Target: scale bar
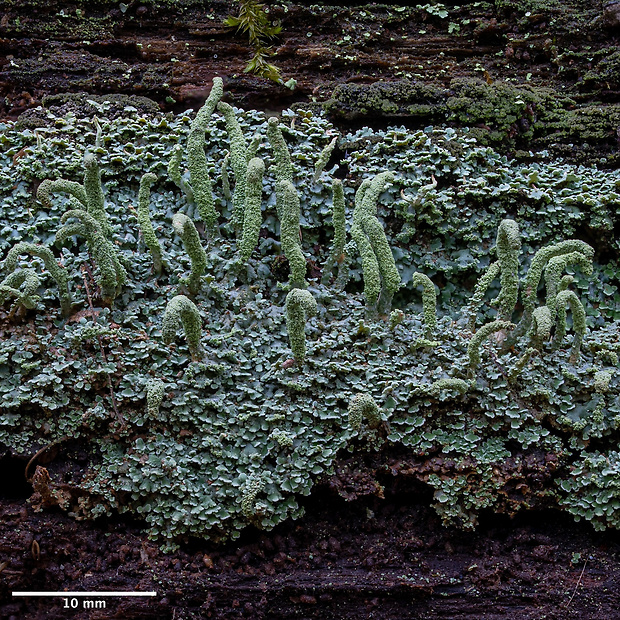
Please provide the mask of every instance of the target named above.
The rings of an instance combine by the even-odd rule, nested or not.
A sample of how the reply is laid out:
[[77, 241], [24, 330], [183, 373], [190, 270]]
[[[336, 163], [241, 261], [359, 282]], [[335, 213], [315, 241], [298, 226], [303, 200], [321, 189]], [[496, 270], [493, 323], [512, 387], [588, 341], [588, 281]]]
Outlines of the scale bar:
[[76, 592], [66, 591], [45, 591], [35, 592], [23, 591], [21, 592], [12, 592], [12, 597], [60, 597], [145, 597], [153, 597], [158, 594], [154, 591], [98, 591], [89, 592], [81, 591]]

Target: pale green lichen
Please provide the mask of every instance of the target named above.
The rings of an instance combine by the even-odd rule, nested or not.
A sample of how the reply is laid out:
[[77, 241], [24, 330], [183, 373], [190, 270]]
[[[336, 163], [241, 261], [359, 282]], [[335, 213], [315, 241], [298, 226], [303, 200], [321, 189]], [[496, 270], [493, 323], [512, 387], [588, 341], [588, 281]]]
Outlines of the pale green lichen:
[[[579, 265], [584, 275], [591, 275], [593, 270], [592, 257], [587, 257], [580, 252], [571, 252], [553, 257], [548, 262], [545, 270], [546, 300], [546, 304], [550, 310], [552, 319], [555, 319], [556, 309], [556, 300], [562, 284], [561, 273], [570, 265], [575, 264]], [[566, 284], [568, 287], [568, 280]]]
[[417, 386], [413, 389], [413, 393], [420, 396], [426, 396], [435, 398], [439, 396], [442, 390], [453, 390], [461, 394], [465, 394], [469, 389], [471, 385], [470, 382], [460, 379], [446, 378], [444, 379], [440, 379], [428, 385], [423, 385]]
[[373, 316], [378, 311], [382, 313], [389, 312], [393, 295], [400, 286], [400, 276], [396, 267], [392, 252], [383, 229], [376, 216], [378, 198], [385, 189], [386, 184], [395, 178], [391, 172], [377, 174], [373, 179], [364, 181], [356, 193], [351, 234], [362, 260], [364, 280], [364, 292], [369, 316]]
[[213, 81], [213, 87], [205, 103], [197, 114], [192, 124], [188, 138], [187, 149], [187, 156], [190, 175], [190, 181], [195, 201], [200, 215], [208, 228], [213, 229], [217, 223], [218, 215], [215, 209], [211, 181], [208, 171], [207, 161], [204, 149], [205, 135], [209, 122], [217, 104], [223, 95], [223, 83], [221, 78], [215, 77]]
[[4, 262], [4, 269], [10, 273], [16, 269], [19, 256], [25, 254], [38, 257], [42, 259], [45, 267], [55, 281], [58, 288], [62, 314], [66, 317], [71, 314], [72, 304], [72, 298], [69, 289], [69, 278], [66, 269], [59, 264], [49, 248], [45, 246], [26, 242], [20, 242], [11, 248]]
[[389, 316], [389, 327], [391, 331], [394, 331], [397, 326], [403, 322], [405, 315], [403, 311], [399, 309], [392, 311]]
[[300, 241], [300, 200], [297, 191], [291, 182], [285, 180], [278, 183], [277, 188], [281, 198], [281, 221], [280, 232], [282, 249], [289, 263], [290, 271], [289, 288], [304, 288], [308, 285], [305, 280], [306, 270], [306, 263]]
[[524, 353], [520, 357], [517, 361], [512, 369], [508, 372], [508, 377], [511, 382], [516, 380], [523, 371], [533, 355], [539, 352], [535, 347], [528, 347]]
[[344, 189], [341, 179], [334, 179], [332, 186], [332, 223], [334, 230], [334, 237], [330, 254], [323, 269], [322, 280], [322, 284], [328, 284], [331, 276], [336, 265], [341, 265], [344, 259], [346, 236], [346, 227], [345, 206]]
[[99, 222], [103, 234], [108, 238], [112, 235], [112, 230], [110, 224], [105, 208], [105, 202], [101, 180], [101, 172], [96, 158], [91, 152], [85, 156], [84, 161], [85, 172], [84, 179], [84, 187], [86, 195], [87, 212]]
[[275, 429], [270, 433], [269, 438], [277, 442], [280, 447], [292, 447], [294, 442], [293, 436], [289, 433], [280, 429]]
[[230, 159], [230, 152], [227, 152], [225, 156], [222, 161], [221, 170], [221, 175], [222, 191], [225, 198], [229, 202], [232, 198], [232, 196], [228, 174], [228, 167]]
[[194, 195], [192, 189], [184, 180], [181, 173], [181, 165], [183, 154], [182, 145], [178, 144], [173, 147], [171, 155], [168, 163], [167, 170], [169, 178], [183, 191], [190, 202], [194, 202]]
[[550, 308], [546, 306], [540, 306], [533, 311], [532, 316], [532, 320], [530, 332], [531, 346], [532, 346], [540, 350], [550, 338], [553, 324], [553, 317]]
[[500, 278], [501, 288], [497, 301], [499, 305], [499, 317], [503, 320], [510, 320], [518, 300], [519, 282], [519, 254], [521, 243], [518, 224], [514, 220], [506, 219], [500, 223], [497, 234], [496, 247], [501, 274]]
[[197, 360], [201, 359], [202, 355], [202, 348], [200, 343], [202, 330], [202, 321], [197, 307], [190, 299], [183, 295], [177, 295], [168, 302], [165, 310], [162, 325], [162, 337], [165, 344], [169, 344], [173, 342], [176, 337], [177, 329], [182, 325], [188, 345], [192, 359]]
[[152, 173], [146, 173], [141, 177], [138, 201], [137, 219], [146, 245], [149, 249], [153, 259], [154, 271], [156, 275], [160, 275], [162, 271], [162, 256], [161, 247], [156, 235], [149, 215], [150, 193], [151, 186], [157, 179], [156, 175]]
[[63, 192], [69, 194], [71, 198], [71, 210], [84, 210], [100, 224], [101, 231], [108, 239], [111, 235], [112, 231], [105, 208], [105, 201], [101, 181], [101, 173], [96, 158], [91, 152], [84, 156], [84, 180], [83, 184], [63, 179], [51, 180], [45, 180], [38, 186], [37, 197], [45, 207], [51, 207], [51, 192]]
[[276, 196], [276, 208], [278, 216], [282, 221], [283, 195], [276, 190], [284, 180], [293, 183], [293, 172], [289, 150], [281, 131], [279, 121], [275, 116], [268, 119], [267, 136], [272, 148], [275, 162]]
[[248, 162], [247, 155], [247, 146], [246, 141], [232, 106], [224, 102], [219, 102], [217, 109], [224, 115], [230, 146], [230, 158], [235, 181], [235, 185], [233, 195], [233, 210], [231, 223], [238, 237], [243, 226], [244, 218], [244, 210], [246, 202], [246, 178]]
[[40, 297], [35, 294], [40, 285], [40, 280], [33, 269], [17, 269], [8, 275], [0, 284], [0, 306], [4, 304], [8, 298], [14, 297], [17, 302], [27, 309], [35, 309]]
[[609, 390], [609, 385], [613, 376], [612, 371], [608, 370], [603, 370], [595, 373], [594, 380], [594, 384], [595, 392], [601, 394], [606, 394]]
[[151, 419], [158, 419], [160, 407], [165, 393], [165, 384], [161, 379], [152, 378], [147, 382], [146, 387], [147, 413]]
[[594, 252], [593, 248], [586, 243], [580, 240], [568, 240], [538, 250], [532, 259], [525, 280], [524, 286], [522, 290], [522, 300], [524, 308], [523, 314], [516, 331], [516, 335], [521, 335], [525, 333], [529, 327], [532, 319], [532, 315], [537, 302], [537, 290], [545, 267], [551, 258], [573, 252], [579, 252], [589, 259], [593, 258]]
[[75, 198], [85, 211], [87, 208], [87, 199], [85, 190], [83, 185], [77, 182], [61, 179], [53, 180], [47, 179], [42, 181], [37, 190], [37, 199], [47, 208], [51, 208], [51, 193], [61, 192], [66, 193]]
[[[111, 305], [126, 282], [127, 276], [125, 269], [120, 263], [115, 247], [103, 234], [100, 223], [93, 217], [84, 211], [78, 210], [67, 211], [62, 217], [60, 222], [65, 225], [56, 232], [56, 242], [62, 244], [71, 236], [80, 235], [86, 238], [89, 249], [98, 268], [100, 273], [98, 281], [101, 291], [101, 296], [104, 303]], [[66, 223], [71, 218], [77, 219], [78, 223]]]
[[258, 149], [262, 142], [262, 134], [257, 131], [252, 138], [248, 146], [246, 153], [246, 159], [249, 163], [249, 161], [257, 156]]
[[434, 283], [424, 274], [415, 271], [412, 277], [412, 283], [414, 288], [420, 286], [424, 287], [422, 296], [423, 302], [423, 311], [425, 330], [425, 337], [430, 338], [435, 330], [437, 322], [436, 313], [436, 293]]
[[306, 319], [316, 314], [317, 310], [317, 305], [316, 301], [310, 292], [295, 288], [287, 294], [285, 305], [287, 330], [291, 347], [295, 361], [300, 364], [305, 360], [306, 352], [306, 344], [305, 329]]
[[331, 141], [321, 152], [317, 161], [315, 164], [315, 170], [313, 178], [313, 182], [316, 182], [320, 177], [331, 156], [336, 145], [337, 144], [338, 136], [335, 136]]
[[362, 422], [365, 417], [368, 421], [370, 428], [377, 428], [381, 423], [381, 416], [379, 408], [373, 397], [369, 394], [365, 393], [359, 393], [352, 398], [348, 407], [348, 419], [349, 425], [353, 430], [358, 431], [361, 427]]
[[207, 257], [202, 245], [196, 228], [191, 219], [182, 213], [178, 213], [173, 216], [172, 224], [176, 233], [181, 239], [191, 262], [191, 271], [188, 280], [188, 289], [191, 295], [196, 295], [199, 291], [201, 287], [201, 279], [206, 270], [207, 262]]
[[478, 312], [483, 303], [485, 295], [492, 281], [499, 275], [501, 267], [499, 261], [490, 264], [482, 276], [477, 281], [472, 298], [467, 307], [468, 327], [472, 332], [474, 330]]
[[264, 487], [264, 483], [259, 476], [249, 478], [243, 490], [243, 493], [241, 499], [241, 511], [246, 518], [251, 519], [255, 516], [255, 510], [256, 498]]
[[512, 330], [516, 327], [514, 324], [508, 321], [500, 320], [496, 320], [484, 325], [475, 332], [468, 345], [467, 350], [469, 361], [469, 365], [470, 373], [473, 373], [481, 361], [480, 352], [480, 347], [483, 341], [492, 334], [496, 332], [501, 332], [505, 330]]
[[556, 329], [553, 342], [553, 347], [557, 349], [561, 344], [566, 332], [566, 313], [567, 305], [569, 305], [572, 313], [574, 337], [571, 349], [570, 359], [574, 362], [578, 359], [582, 342], [586, 329], [586, 314], [583, 305], [574, 291], [568, 290], [564, 290], [557, 294], [556, 303]]
[[247, 164], [247, 174], [245, 184], [245, 205], [242, 224], [243, 228], [243, 232], [240, 247], [240, 261], [247, 262], [258, 242], [262, 220], [261, 204], [263, 184], [263, 177], [265, 170], [265, 166], [263, 160], [259, 158], [254, 158]]

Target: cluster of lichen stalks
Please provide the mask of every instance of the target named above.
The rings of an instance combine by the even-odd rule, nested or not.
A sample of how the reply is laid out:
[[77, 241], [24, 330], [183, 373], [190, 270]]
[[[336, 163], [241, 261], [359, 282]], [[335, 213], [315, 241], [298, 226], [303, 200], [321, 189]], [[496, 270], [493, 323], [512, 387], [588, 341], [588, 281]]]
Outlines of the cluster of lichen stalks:
[[[530, 344], [509, 375], [515, 379], [533, 354], [549, 341], [555, 325], [553, 344], [557, 349], [566, 334], [566, 307], [572, 310], [574, 336], [570, 359], [577, 360], [585, 330], [585, 311], [576, 294], [568, 288], [573, 278], [562, 274], [569, 265], [578, 265], [586, 275], [592, 272], [593, 248], [580, 240], [569, 240], [541, 249], [534, 255], [522, 287], [523, 313], [518, 326], [511, 322], [519, 296], [519, 255], [521, 244], [517, 222], [506, 218], [499, 227], [496, 244], [497, 259], [479, 280], [465, 313], [472, 335], [468, 346], [469, 376], [448, 378], [420, 388], [428, 396], [445, 389], [453, 389], [461, 393], [468, 391], [480, 359], [481, 344], [492, 334], [507, 347], [520, 336], [529, 336]], [[231, 224], [238, 241], [237, 267], [248, 263], [258, 242], [262, 219], [261, 202], [265, 163], [255, 155], [260, 142], [256, 137], [248, 146], [232, 107], [220, 100], [223, 94], [222, 80], [215, 77], [211, 93], [192, 124], [186, 147], [189, 185], [181, 175], [182, 147], [176, 146], [168, 166], [169, 176], [195, 205], [210, 237], [218, 230], [218, 220], [204, 147], [209, 121], [216, 107], [223, 114], [230, 142], [230, 154], [226, 156], [222, 170], [223, 187], [232, 199], [233, 208]], [[363, 181], [356, 193], [350, 232], [351, 241], [347, 243], [344, 191], [340, 180], [333, 180], [333, 246], [323, 270], [323, 284], [330, 283], [338, 266], [334, 285], [341, 290], [347, 285], [349, 263], [355, 249], [361, 257], [367, 314], [371, 318], [389, 313], [393, 296], [401, 284], [394, 257], [377, 214], [377, 201], [394, 177], [389, 171]], [[38, 198], [45, 207], [50, 205], [52, 191], [69, 193], [71, 207], [62, 217], [55, 241], [61, 244], [74, 235], [83, 236], [98, 270], [98, 283], [103, 304], [112, 304], [128, 279], [112, 241], [113, 231], [106, 214], [99, 167], [93, 154], [85, 155], [83, 184], [62, 179], [44, 181], [38, 188]], [[300, 242], [300, 199], [295, 187], [290, 154], [276, 117], [268, 120], [267, 136], [273, 152], [276, 186], [276, 209], [280, 224], [281, 246], [291, 268], [285, 305], [286, 321], [293, 358], [301, 366], [306, 358], [305, 323], [317, 310], [317, 302], [306, 288], [306, 262]], [[190, 276], [182, 282], [184, 289], [167, 302], [162, 324], [162, 339], [171, 344], [182, 325], [193, 360], [202, 359], [200, 311], [194, 302], [207, 267], [207, 257], [195, 224], [188, 216], [178, 212], [171, 221], [191, 260]], [[0, 285], [0, 303], [13, 296], [24, 308], [35, 308], [40, 280], [33, 269], [16, 269], [20, 254], [39, 256], [57, 283], [63, 316], [70, 316], [72, 309], [68, 275], [47, 246], [21, 242], [10, 250], [3, 266], [8, 275]], [[157, 178], [149, 172], [141, 178], [138, 205], [138, 221], [145, 243], [152, 255], [155, 274], [159, 276], [165, 267], [161, 247], [149, 216], [150, 188]], [[417, 272], [413, 276], [413, 286], [422, 286], [425, 333], [422, 346], [432, 346], [436, 323], [436, 290], [429, 277]], [[367, 393], [353, 398], [349, 412], [351, 426], [358, 429], [364, 416], [376, 427], [381, 418], [377, 405]], [[491, 282], [499, 276], [498, 318], [475, 330], [476, 318]], [[149, 412], [156, 412], [163, 396], [162, 381], [153, 380], [146, 386]], [[313, 182], [317, 181], [336, 143], [332, 140], [317, 160]], [[538, 286], [544, 274], [546, 289], [546, 304], [538, 306]], [[230, 196], [227, 168], [229, 161], [235, 178], [234, 193]]]

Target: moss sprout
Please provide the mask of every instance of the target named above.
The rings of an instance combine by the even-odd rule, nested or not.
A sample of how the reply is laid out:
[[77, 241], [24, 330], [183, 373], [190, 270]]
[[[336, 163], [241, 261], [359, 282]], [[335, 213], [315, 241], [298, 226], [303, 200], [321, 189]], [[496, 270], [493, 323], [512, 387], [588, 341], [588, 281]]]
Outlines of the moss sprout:
[[209, 176], [206, 157], [204, 149], [205, 136], [211, 116], [223, 94], [223, 83], [221, 78], [215, 77], [213, 81], [213, 87], [205, 103], [197, 114], [192, 124], [188, 138], [187, 151], [188, 164], [190, 175], [190, 181], [194, 198], [198, 208], [200, 216], [210, 230], [216, 226], [218, 216], [214, 204], [211, 180]]
[[137, 218], [146, 245], [150, 250], [153, 260], [155, 274], [160, 276], [162, 269], [162, 255], [161, 248], [153, 227], [149, 214], [150, 192], [150, 187], [157, 179], [156, 175], [152, 173], [146, 173], [141, 177], [138, 202]]
[[348, 407], [348, 419], [349, 425], [353, 430], [358, 431], [361, 427], [362, 422], [365, 417], [368, 421], [370, 428], [377, 428], [381, 422], [381, 416], [379, 408], [373, 397], [369, 394], [365, 393], [359, 393], [352, 398]]
[[281, 223], [280, 230], [282, 249], [289, 262], [290, 272], [289, 287], [294, 288], [303, 288], [307, 286], [305, 279], [306, 271], [306, 263], [300, 241], [300, 202], [298, 193], [291, 181], [282, 181], [277, 185], [281, 199]]
[[566, 310], [568, 304], [572, 313], [574, 337], [570, 357], [572, 361], [576, 361], [579, 356], [581, 346], [586, 329], [586, 314], [583, 305], [574, 291], [564, 290], [557, 294], [556, 303], [557, 317], [556, 324], [556, 330], [554, 336], [553, 347], [558, 348], [561, 344], [566, 332]]
[[263, 184], [263, 177], [265, 170], [265, 166], [263, 160], [259, 158], [254, 158], [247, 164], [247, 174], [245, 184], [245, 206], [243, 216], [243, 231], [240, 250], [240, 260], [246, 262], [250, 257], [259, 240], [260, 229], [262, 222], [261, 204]]
[[521, 243], [518, 224], [512, 219], [503, 219], [499, 226], [496, 243], [496, 250], [501, 273], [501, 289], [498, 297], [499, 311], [499, 317], [503, 320], [510, 320], [518, 300], [519, 280], [519, 254]]
[[247, 157], [247, 144], [233, 108], [227, 103], [223, 102], [219, 102], [217, 108], [224, 116], [230, 144], [230, 158], [235, 181], [235, 185], [233, 195], [233, 203], [232, 224], [233, 228], [239, 237], [243, 225], [244, 217], [244, 211], [246, 200], [246, 178], [248, 162]]
[[512, 369], [509, 372], [509, 379], [511, 382], [516, 380], [523, 371], [530, 360], [539, 350], [534, 347], [528, 347], [526, 350], [519, 358]]
[[[62, 215], [61, 222], [64, 226], [60, 228], [56, 234], [56, 242], [62, 244], [70, 237], [74, 235], [80, 235], [85, 237], [94, 260], [98, 267], [100, 273], [98, 281], [101, 291], [101, 296], [104, 303], [111, 305], [126, 282], [127, 276], [125, 269], [120, 263], [115, 247], [103, 234], [100, 223], [92, 216], [82, 210], [71, 210]], [[77, 223], [67, 224], [68, 219], [77, 219]]]
[[19, 256], [26, 254], [38, 257], [42, 259], [45, 267], [55, 281], [58, 288], [62, 314], [66, 317], [70, 315], [72, 307], [72, 298], [69, 289], [69, 278], [66, 269], [59, 264], [49, 248], [45, 246], [26, 242], [20, 242], [11, 248], [4, 262], [4, 269], [10, 273], [16, 269]]
[[478, 312], [483, 303], [485, 295], [492, 281], [499, 275], [501, 267], [499, 261], [490, 264], [482, 276], [478, 279], [470, 302], [467, 308], [468, 322], [468, 328], [472, 331], [474, 330]]
[[427, 276], [416, 271], [412, 277], [412, 283], [415, 288], [419, 286], [423, 286], [423, 312], [425, 328], [425, 334], [427, 338], [430, 338], [435, 330], [437, 322], [436, 313], [436, 293], [434, 284]]
[[321, 152], [317, 161], [315, 164], [315, 170], [313, 178], [313, 182], [317, 182], [320, 177], [332, 154], [337, 143], [338, 138], [336, 135], [330, 142]]
[[150, 419], [158, 419], [160, 407], [165, 393], [165, 385], [163, 381], [159, 379], [152, 378], [147, 382], [146, 387], [147, 411]]
[[537, 302], [537, 290], [545, 267], [551, 258], [573, 252], [580, 252], [587, 258], [591, 259], [594, 254], [593, 248], [583, 241], [577, 240], [568, 240], [538, 250], [532, 259], [531, 263], [526, 276], [524, 286], [522, 292], [522, 300], [524, 308], [523, 315], [517, 327], [517, 335], [521, 335], [525, 333], [529, 327], [532, 319], [532, 315]]
[[332, 223], [334, 230], [334, 235], [331, 252], [323, 269], [322, 281], [323, 285], [328, 283], [335, 267], [343, 262], [344, 258], [346, 238], [346, 227], [345, 206], [344, 189], [341, 179], [334, 179], [332, 186]]
[[484, 325], [474, 333], [468, 345], [467, 351], [469, 360], [470, 373], [474, 372], [480, 363], [481, 359], [480, 354], [480, 347], [483, 341], [492, 334], [496, 332], [500, 332], [506, 330], [513, 330], [516, 326], [511, 322], [498, 319]]
[[[556, 299], [562, 285], [562, 273], [568, 265], [575, 264], [579, 265], [582, 271], [586, 275], [591, 275], [593, 270], [592, 257], [587, 257], [580, 252], [575, 251], [553, 257], [548, 261], [545, 272], [546, 298], [546, 304], [549, 308], [551, 313], [552, 319], [555, 319], [556, 309]], [[567, 286], [569, 281], [565, 281]]]
[[293, 171], [289, 149], [283, 137], [279, 122], [276, 117], [270, 117], [268, 121], [267, 134], [268, 139], [272, 148], [275, 164], [276, 192], [276, 209], [281, 222], [282, 218], [282, 202], [283, 198], [281, 193], [276, 190], [284, 180], [293, 183]]
[[176, 337], [177, 329], [182, 325], [189, 348], [192, 359], [199, 360], [202, 358], [201, 335], [202, 330], [201, 327], [202, 321], [197, 307], [190, 299], [183, 295], [177, 295], [167, 303], [163, 319], [162, 328], [162, 337], [165, 344], [169, 344], [173, 342]]
[[289, 339], [294, 358], [298, 364], [304, 363], [306, 352], [305, 324], [307, 318], [315, 315], [317, 311], [317, 305], [316, 301], [310, 292], [295, 288], [287, 294], [285, 305], [286, 313], [286, 322]]
[[385, 172], [377, 175], [371, 180], [362, 184], [356, 194], [355, 205], [351, 235], [356, 244], [361, 257], [364, 277], [364, 290], [368, 311], [371, 316], [377, 311], [388, 313], [390, 309], [392, 297], [400, 286], [400, 276], [396, 267], [393, 255], [383, 229], [376, 216], [378, 198], [385, 189], [386, 184], [393, 179], [393, 173]]
[[553, 319], [551, 311], [547, 306], [541, 306], [536, 308], [532, 314], [532, 322], [530, 332], [531, 345], [540, 350], [546, 342], [550, 339], [552, 326], [553, 326]]
[[194, 223], [184, 214], [178, 213], [173, 217], [172, 224], [176, 233], [181, 239], [186, 251], [190, 258], [191, 262], [191, 270], [188, 282], [188, 289], [191, 295], [196, 295], [199, 291], [201, 287], [201, 279], [206, 270], [207, 262], [207, 258]]
[[14, 297], [24, 308], [31, 309], [36, 308], [37, 301], [41, 298], [35, 294], [41, 283], [40, 280], [33, 269], [17, 269], [8, 275], [0, 284], [0, 305], [3, 305], [9, 297]]

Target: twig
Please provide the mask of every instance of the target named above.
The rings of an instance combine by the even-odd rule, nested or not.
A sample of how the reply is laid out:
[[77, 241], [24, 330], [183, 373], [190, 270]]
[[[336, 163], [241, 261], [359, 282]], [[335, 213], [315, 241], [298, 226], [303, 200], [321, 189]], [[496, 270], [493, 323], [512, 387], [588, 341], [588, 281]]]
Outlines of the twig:
[[584, 565], [573, 593], [570, 599], [567, 604], [566, 608], [567, 610], [570, 606], [576, 594], [578, 588], [581, 582], [582, 578], [584, 574], [587, 563], [587, 558], [584, 562]]
[[51, 447], [60, 443], [68, 439], [68, 436], [64, 436], [46, 445], [37, 451], [31, 458], [28, 462], [25, 468], [24, 474], [27, 481], [30, 481], [28, 477], [28, 471], [33, 461], [45, 451]]
[[[125, 424], [123, 418], [118, 409], [114, 393], [112, 381], [110, 373], [106, 370], [106, 372], [112, 405], [116, 418], [121, 424], [123, 427]], [[83, 264], [82, 269], [82, 275], [83, 279], [88, 302], [94, 322], [95, 318], [95, 313], [89, 286], [86, 276], [87, 267]], [[107, 367], [107, 358], [104, 350], [102, 338], [100, 334], [97, 334], [97, 338], [101, 353], [103, 362]]]

